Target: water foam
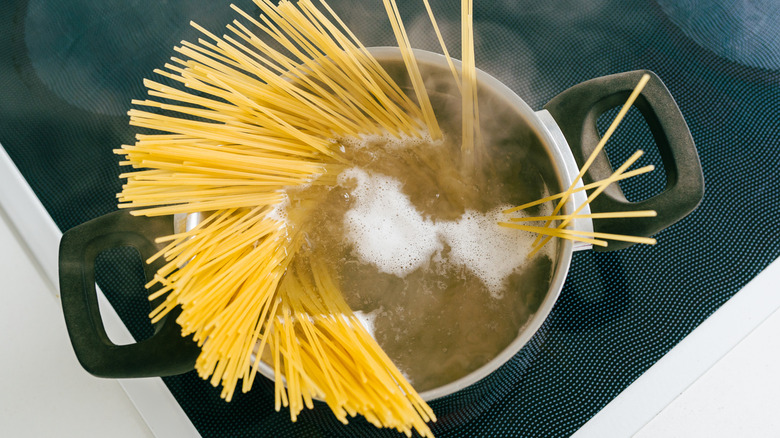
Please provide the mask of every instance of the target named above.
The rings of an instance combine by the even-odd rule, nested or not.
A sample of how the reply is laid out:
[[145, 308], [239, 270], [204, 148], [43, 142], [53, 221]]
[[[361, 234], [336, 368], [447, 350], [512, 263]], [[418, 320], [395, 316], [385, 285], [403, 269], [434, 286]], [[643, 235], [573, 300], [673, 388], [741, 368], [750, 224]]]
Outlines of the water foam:
[[289, 195], [285, 192], [281, 192], [281, 201], [275, 204], [271, 210], [267, 213], [265, 217], [272, 220], [286, 224], [288, 223], [288, 217], [287, 210], [290, 205], [290, 200]]
[[[466, 267], [488, 287], [493, 297], [500, 298], [504, 282], [507, 277], [525, 264], [535, 235], [524, 231], [499, 227], [496, 223], [506, 219], [501, 211], [509, 206], [502, 206], [486, 213], [469, 210], [456, 221], [434, 221], [424, 218], [401, 190], [402, 185], [398, 180], [379, 174], [369, 174], [360, 168], [351, 168], [339, 175], [339, 183], [349, 188], [354, 204], [346, 213], [344, 220], [347, 241], [353, 246], [355, 254], [362, 262], [372, 264], [381, 271], [402, 277], [425, 265], [432, 260], [443, 260], [452, 264]], [[442, 253], [446, 244], [451, 249], [445, 257]]]
[[504, 280], [517, 269], [521, 269], [525, 263], [535, 236], [529, 232], [501, 227], [496, 224], [507, 219], [502, 212], [508, 206], [502, 206], [483, 214], [469, 209], [458, 221], [440, 223], [439, 230], [444, 241], [450, 246], [449, 261], [454, 264], [465, 266], [487, 286], [494, 298], [501, 298]]
[[435, 225], [424, 219], [411, 203], [408, 197], [401, 192], [401, 183], [395, 179], [382, 175], [370, 175], [360, 168], [351, 168], [341, 173], [338, 180], [341, 185], [349, 185], [351, 180], [355, 185], [350, 194], [356, 204], [346, 212], [344, 219], [347, 239], [354, 247], [354, 251], [361, 261], [375, 265], [380, 271], [402, 277], [418, 268], [427, 262], [432, 254], [442, 248]]

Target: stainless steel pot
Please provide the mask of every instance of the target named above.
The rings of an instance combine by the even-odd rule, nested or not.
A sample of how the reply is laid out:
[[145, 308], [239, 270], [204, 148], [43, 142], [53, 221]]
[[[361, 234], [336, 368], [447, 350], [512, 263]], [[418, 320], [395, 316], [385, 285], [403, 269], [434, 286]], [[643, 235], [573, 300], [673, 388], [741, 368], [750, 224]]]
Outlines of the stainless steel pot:
[[[696, 208], [703, 196], [703, 176], [696, 149], [685, 121], [671, 95], [658, 77], [650, 72], [636, 71], [598, 78], [577, 85], [556, 96], [541, 110], [535, 111], [507, 87], [486, 73], [477, 71], [480, 102], [495, 106], [507, 113], [527, 143], [520, 146], [537, 148], [535, 159], [542, 161], [540, 175], [553, 188], [568, 188], [600, 138], [595, 123], [604, 112], [623, 103], [644, 73], [650, 73], [651, 78], [635, 104], [646, 120], [661, 154], [667, 178], [666, 190], [654, 197], [637, 203], [628, 202], [615, 184], [587, 207], [595, 212], [604, 211], [657, 210], [658, 217], [604, 220], [594, 223], [588, 219], [576, 219], [572, 225], [573, 229], [643, 236], [650, 236], [675, 223]], [[133, 217], [123, 210], [96, 219], [67, 231], [63, 236], [60, 247], [60, 287], [64, 314], [73, 347], [83, 367], [96, 376], [118, 378], [174, 375], [192, 370], [199, 350], [190, 340], [182, 338], [173, 313], [157, 324], [155, 334], [150, 338], [137, 344], [118, 346], [111, 343], [104, 330], [97, 305], [94, 282], [94, 258], [105, 249], [129, 245], [135, 247], [145, 260], [159, 249], [153, 239], [198, 222], [197, 216], [185, 219]], [[565, 240], [558, 242], [551, 284], [531, 317], [513, 341], [492, 360], [465, 376], [421, 394], [424, 399], [431, 400], [446, 396], [480, 381], [517, 354], [540, 328], [552, 309], [564, 284], [571, 263], [573, 251], [591, 248]], [[449, 77], [446, 61], [442, 55], [416, 50], [415, 55], [425, 76]], [[403, 75], [403, 67], [398, 48], [372, 48], [372, 53], [393, 74]], [[602, 154], [583, 178], [585, 184], [605, 178], [613, 172], [606, 155]], [[568, 214], [586, 201], [586, 192], [579, 192], [570, 198], [564, 209]], [[595, 249], [610, 251], [628, 247], [628, 243], [611, 241], [608, 247]], [[147, 278], [151, 278], [161, 262], [145, 267]], [[273, 370], [267, 366], [260, 371], [273, 379]], [[437, 85], [433, 82], [432, 99], [436, 99]]]

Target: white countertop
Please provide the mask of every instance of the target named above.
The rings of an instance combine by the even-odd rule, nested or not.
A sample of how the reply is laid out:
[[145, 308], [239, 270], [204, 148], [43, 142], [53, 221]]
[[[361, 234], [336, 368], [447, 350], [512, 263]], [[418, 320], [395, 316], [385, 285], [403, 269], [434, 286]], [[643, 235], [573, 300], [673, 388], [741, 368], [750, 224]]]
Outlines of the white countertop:
[[[80, 367], [70, 346], [59, 302], [56, 280], [59, 232], [0, 146], [0, 274], [4, 280], [3, 305], [0, 309], [0, 326], [6, 347], [0, 370], [3, 376], [0, 394], [0, 435], [19, 437], [55, 436], [59, 437], [110, 436], [196, 436], [197, 432], [167, 391], [159, 378], [121, 381], [94, 378]], [[776, 373], [780, 352], [780, 259], [767, 269], [576, 433], [577, 437], [727, 437], [744, 436], [759, 437], [780, 436], [780, 374]], [[101, 304], [109, 335], [120, 338], [129, 336], [104, 300]]]
[[[4, 360], [0, 360], [0, 372], [3, 376], [0, 385], [0, 437], [38, 437], [45, 436], [68, 437], [143, 437], [147, 436], [174, 437], [198, 436], [197, 432], [159, 378], [123, 380], [102, 379], [91, 376], [80, 366], [70, 345], [59, 298], [57, 264], [59, 241], [62, 235], [0, 145], [0, 275], [4, 280], [2, 295], [4, 305], [0, 307], [0, 325], [6, 346]], [[116, 343], [129, 343], [133, 340], [107, 301], [101, 296], [99, 302], [102, 318], [109, 337]]]
[[0, 275], [4, 280], [3, 305], [0, 309], [0, 330], [3, 334], [4, 346], [4, 360], [0, 361], [0, 371], [4, 377], [0, 397], [0, 435], [24, 437], [43, 436], [76, 437], [101, 435], [135, 437], [152, 436], [151, 431], [117, 381], [93, 378], [80, 367], [71, 348], [55, 288], [42, 273], [20, 237], [14, 234], [5, 211], [0, 211]]

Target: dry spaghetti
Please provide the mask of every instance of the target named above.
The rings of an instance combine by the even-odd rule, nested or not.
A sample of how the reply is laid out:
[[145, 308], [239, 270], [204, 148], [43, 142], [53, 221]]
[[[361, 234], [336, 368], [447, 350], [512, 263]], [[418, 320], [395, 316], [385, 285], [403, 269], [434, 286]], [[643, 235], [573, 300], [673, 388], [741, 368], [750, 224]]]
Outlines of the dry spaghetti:
[[177, 323], [202, 349], [195, 366], [200, 376], [222, 389], [222, 397], [231, 400], [240, 382], [242, 391], [250, 390], [262, 357], [270, 357], [276, 373], [276, 408], [288, 407], [292, 420], [317, 397], [323, 399], [344, 424], [350, 416], [361, 415], [376, 426], [429, 436], [428, 422], [436, 417], [350, 311], [327, 267], [313, 260], [302, 236], [308, 214], [320, 200], [297, 198], [286, 219], [279, 217], [280, 204], [288, 200], [284, 191], [300, 185], [333, 185], [345, 162], [341, 143], [333, 139], [379, 133], [415, 137], [441, 135], [399, 18], [397, 24], [410, 74], [418, 92], [419, 107], [403, 92], [325, 3], [326, 15], [307, 0], [296, 3], [255, 0], [264, 15], [253, 17], [233, 5], [244, 21], [237, 20], [226, 27], [230, 33], [220, 37], [194, 24], [205, 36], [196, 44], [184, 41], [164, 70], [156, 70], [168, 83], [145, 80], [150, 99], [132, 101], [139, 108], [129, 111], [131, 125], [151, 132], [136, 135], [136, 142], [115, 151], [137, 170], [120, 175], [127, 180], [118, 196], [119, 206], [147, 216], [202, 212], [205, 219], [193, 229], [158, 239], [168, 245], [148, 261], [162, 257], [167, 262], [147, 286], [162, 285], [149, 299], [165, 298], [150, 316], [155, 322], [177, 307], [182, 308]]
[[[654, 170], [654, 166], [650, 165], [630, 171], [627, 170], [643, 153], [640, 149], [630, 157], [608, 178], [577, 188], [575, 187], [601, 152], [621, 121], [650, 79], [650, 75], [644, 74], [588, 158], [571, 184], [564, 192], [504, 210], [504, 213], [512, 213], [553, 200], [559, 200], [551, 215], [535, 217], [511, 218], [511, 222], [528, 221], [544, 221], [543, 226], [534, 226], [515, 223], [498, 222], [499, 226], [534, 232], [538, 234], [529, 257], [535, 255], [552, 238], [562, 238], [602, 246], [607, 246], [606, 240], [612, 240], [655, 245], [656, 239], [643, 237], [573, 230], [564, 228], [576, 218], [588, 218], [595, 219], [608, 218], [653, 217], [657, 215], [656, 211], [614, 212], [607, 212], [583, 215], [577, 214], [597, 197], [610, 185], [620, 180]], [[576, 192], [593, 189], [585, 202], [580, 205], [569, 215], [560, 215], [559, 212], [571, 194]], [[558, 221], [555, 227], [550, 227], [554, 221]]]

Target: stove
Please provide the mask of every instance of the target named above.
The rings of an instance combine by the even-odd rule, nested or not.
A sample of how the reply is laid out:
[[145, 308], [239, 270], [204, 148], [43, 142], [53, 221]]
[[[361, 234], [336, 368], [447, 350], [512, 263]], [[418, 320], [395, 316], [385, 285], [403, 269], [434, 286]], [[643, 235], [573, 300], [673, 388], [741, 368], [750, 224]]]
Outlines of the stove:
[[[636, 246], [615, 253], [577, 252], [560, 298], [540, 334], [519, 355], [479, 384], [431, 403], [440, 420], [432, 427], [436, 436], [568, 436], [575, 433], [780, 255], [780, 204], [776, 192], [780, 155], [780, 28], [778, 7], [765, 0], [739, 10], [710, 1], [644, 2], [554, 0], [520, 6], [517, 2], [475, 2], [476, 65], [506, 84], [536, 110], [565, 88], [598, 76], [637, 69], [651, 69], [665, 82], [688, 122], [701, 159], [706, 184], [704, 201], [693, 214], [657, 235], [657, 246]], [[0, 142], [60, 231], [115, 210], [121, 168], [111, 150], [134, 139], [126, 114], [131, 100], [145, 95], [141, 80], [168, 60], [179, 40], [198, 38], [190, 19], [216, 32], [234, 18], [228, 2], [125, 2], [18, 0], [0, 11]], [[396, 436], [355, 419], [345, 428], [324, 408], [304, 411], [294, 425], [285, 412], [274, 412], [272, 383], [258, 378], [252, 391], [225, 404], [216, 389], [192, 373], [162, 379], [166, 390], [202, 436]], [[140, 260], [133, 252], [119, 249], [102, 255], [95, 274], [105, 297], [134, 339], [142, 339], [152, 332], [146, 317], [149, 310], [138, 274]], [[606, 147], [609, 155], [619, 160], [639, 148], [649, 151], [638, 165], [656, 164], [659, 169], [650, 176], [621, 186], [629, 200], [642, 200], [663, 190], [665, 181], [660, 159], [642, 117], [631, 114]], [[389, 24], [380, 9], [363, 0], [334, 0], [330, 3], [366, 46], [396, 45]], [[421, 2], [398, 1], [413, 47], [440, 51]], [[458, 42], [458, 1], [433, 1], [432, 6], [447, 41]], [[251, 3], [238, 5], [251, 12]], [[453, 43], [451, 53], [461, 52]]]

